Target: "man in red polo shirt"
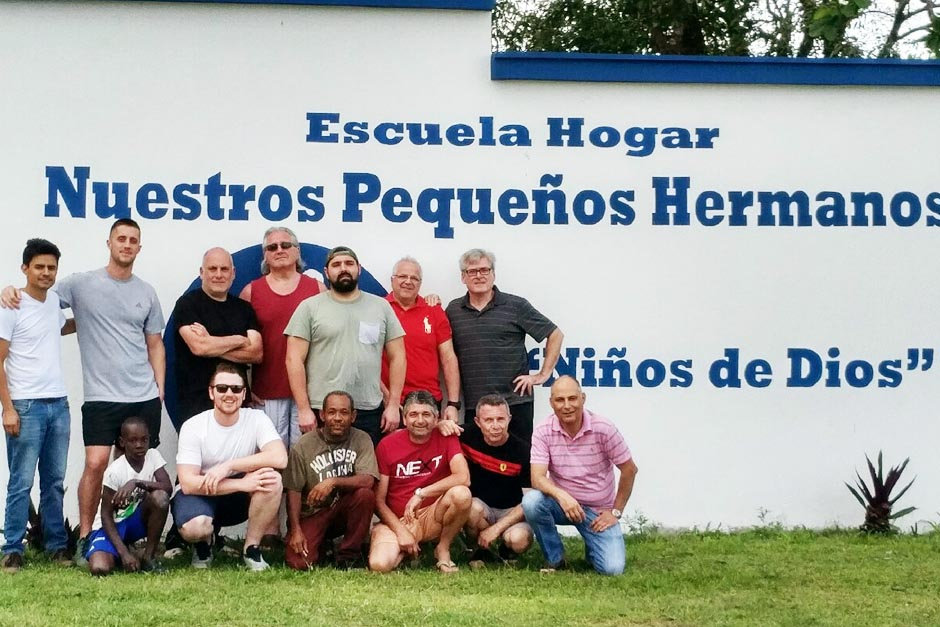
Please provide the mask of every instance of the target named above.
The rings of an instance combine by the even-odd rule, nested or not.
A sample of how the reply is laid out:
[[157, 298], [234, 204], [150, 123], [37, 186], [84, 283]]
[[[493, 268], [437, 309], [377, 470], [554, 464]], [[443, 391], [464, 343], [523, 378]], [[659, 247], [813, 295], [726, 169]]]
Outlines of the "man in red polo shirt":
[[[407, 364], [402, 399], [412, 391], [427, 390], [432, 394], [442, 414], [442, 418], [456, 422], [458, 418], [460, 387], [460, 379], [456, 355], [453, 347], [451, 328], [445, 313], [439, 304], [430, 305], [419, 295], [422, 279], [421, 265], [412, 257], [404, 257], [395, 264], [391, 278], [392, 291], [388, 294], [387, 299], [406, 333], [404, 339]], [[388, 385], [388, 360], [383, 356], [382, 381], [386, 389]], [[446, 401], [439, 383], [439, 376], [442, 369], [447, 396]], [[439, 300], [432, 296], [432, 302]]]

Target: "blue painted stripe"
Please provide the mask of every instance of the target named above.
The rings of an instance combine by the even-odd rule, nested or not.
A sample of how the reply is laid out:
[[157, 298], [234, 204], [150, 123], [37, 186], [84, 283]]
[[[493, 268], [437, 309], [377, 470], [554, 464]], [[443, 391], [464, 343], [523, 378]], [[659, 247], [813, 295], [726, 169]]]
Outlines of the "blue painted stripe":
[[883, 59], [818, 59], [763, 57], [666, 56], [525, 52], [502, 52], [493, 54], [491, 60], [491, 79], [496, 80], [532, 80], [598, 82], [687, 83], [830, 85], [931, 86], [940, 86], [940, 61]]
[[[155, 0], [161, 2], [186, 2], [240, 4], [287, 5], [299, 5], [346, 6], [392, 8], [421, 9], [450, 9], [492, 11], [494, 4], [494, 0]], [[135, 0], [117, 0], [126, 2]]]

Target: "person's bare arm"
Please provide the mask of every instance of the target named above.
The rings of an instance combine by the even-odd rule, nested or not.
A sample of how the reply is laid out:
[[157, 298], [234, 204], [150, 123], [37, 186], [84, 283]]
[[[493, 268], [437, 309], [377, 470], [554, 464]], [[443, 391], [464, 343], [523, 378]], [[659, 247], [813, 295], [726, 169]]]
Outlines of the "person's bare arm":
[[551, 375], [559, 358], [564, 337], [563, 333], [557, 326], [549, 335], [546, 341], [545, 354], [542, 367], [538, 373], [534, 375], [520, 375], [514, 379], [514, 391], [518, 394], [526, 395], [531, 393], [534, 387], [543, 384]]
[[255, 330], [247, 330], [247, 336], [248, 344], [233, 350], [228, 351], [220, 356], [224, 359], [239, 363], [260, 363], [263, 358], [263, 352], [262, 339], [260, 333]]
[[60, 334], [63, 336], [75, 333], [76, 331], [76, 326], [74, 318], [68, 318], [62, 328]]
[[252, 299], [252, 290], [251, 286], [252, 286], [251, 282], [247, 283], [239, 294], [239, 298], [250, 303]]
[[460, 382], [458, 362], [453, 346], [453, 341], [449, 339], [438, 345], [438, 350], [446, 391], [446, 395], [444, 398], [445, 407], [443, 411], [444, 418], [456, 422], [458, 418], [458, 412], [456, 408], [447, 405], [447, 401], [451, 401], [458, 402], [460, 397]]
[[132, 553], [121, 539], [116, 527], [114, 519], [114, 510], [113, 501], [115, 494], [114, 490], [106, 486], [102, 487], [101, 506], [101, 519], [102, 529], [110, 542], [118, 552], [124, 570], [128, 572], [136, 572], [140, 568], [140, 563], [136, 556]]
[[[620, 472], [620, 476], [614, 502], [614, 508], [623, 511], [632, 493], [635, 480], [638, 469], [632, 458], [617, 466]], [[599, 532], [603, 531], [609, 527], [619, 524], [619, 519], [614, 516], [611, 511], [606, 509], [601, 511], [592, 523], [591, 527], [594, 531]]]
[[488, 548], [492, 542], [501, 536], [510, 527], [515, 524], [524, 521], [524, 512], [521, 505], [517, 505], [496, 522], [479, 533], [478, 540], [478, 544], [483, 547]]
[[5, 362], [9, 355], [10, 342], [7, 340], [0, 339], [0, 405], [2, 405], [2, 422], [5, 433], [11, 437], [18, 437], [20, 429], [20, 418], [18, 413], [13, 405], [11, 396], [9, 391], [7, 378], [5, 371]]
[[449, 462], [451, 474], [427, 486], [421, 488], [422, 496], [413, 495], [405, 505], [404, 518], [408, 520], [413, 517], [415, 513], [425, 499], [433, 499], [441, 496], [454, 486], [470, 486], [470, 475], [466, 460], [463, 454], [456, 454]]
[[388, 475], [381, 475], [376, 488], [376, 514], [382, 522], [388, 526], [396, 535], [401, 551], [409, 555], [416, 556], [420, 549], [415, 537], [407, 528], [395, 514], [387, 504], [386, 501], [389, 479]]
[[386, 342], [385, 347], [389, 368], [389, 400], [383, 412], [381, 422], [381, 428], [384, 433], [389, 433], [397, 429], [400, 423], [400, 406], [402, 390], [404, 385], [406, 366], [406, 356], [403, 336]]
[[165, 349], [160, 334], [149, 334], [145, 335], [148, 355], [148, 359], [154, 374], [154, 379], [157, 385], [159, 393], [159, 397], [162, 401], [164, 397], [166, 360]]
[[532, 488], [538, 490], [554, 499], [558, 502], [568, 519], [576, 523], [582, 522], [585, 517], [584, 511], [580, 504], [566, 491], [556, 485], [548, 475], [548, 464], [531, 464], [531, 478]]
[[227, 353], [246, 348], [250, 343], [249, 337], [241, 335], [213, 336], [208, 333], [204, 326], [199, 323], [194, 323], [179, 327], [179, 333], [189, 349], [194, 355], [202, 357], [221, 357]]
[[294, 336], [287, 336], [286, 366], [288, 381], [293, 398], [298, 410], [298, 422], [301, 432], [305, 433], [316, 427], [316, 418], [310, 403], [307, 387], [306, 362], [310, 344], [308, 340]]

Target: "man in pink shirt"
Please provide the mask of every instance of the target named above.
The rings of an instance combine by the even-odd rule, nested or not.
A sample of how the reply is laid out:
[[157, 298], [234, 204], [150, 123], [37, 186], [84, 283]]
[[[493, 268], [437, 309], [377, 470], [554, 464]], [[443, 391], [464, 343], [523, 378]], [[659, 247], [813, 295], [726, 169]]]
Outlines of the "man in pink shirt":
[[[569, 376], [562, 376], [551, 387], [550, 403], [555, 413], [535, 428], [532, 439], [531, 460], [532, 489], [523, 497], [522, 504], [526, 520], [533, 529], [546, 561], [544, 572], [551, 572], [565, 565], [562, 541], [556, 526], [560, 524], [574, 525], [584, 539], [586, 558], [599, 574], [616, 575], [623, 573], [626, 560], [625, 543], [619, 520], [632, 492], [637, 469], [625, 441], [612, 422], [583, 408], [585, 396], [576, 380]], [[619, 482], [614, 481], [614, 465], [620, 470]]]

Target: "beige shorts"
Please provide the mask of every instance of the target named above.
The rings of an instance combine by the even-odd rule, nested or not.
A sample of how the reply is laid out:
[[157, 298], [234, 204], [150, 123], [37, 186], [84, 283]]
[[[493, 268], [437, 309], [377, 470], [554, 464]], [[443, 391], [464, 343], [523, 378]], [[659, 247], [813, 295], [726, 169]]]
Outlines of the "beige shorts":
[[[402, 523], [412, 534], [418, 543], [431, 541], [439, 538], [442, 530], [442, 525], [436, 518], [437, 509], [440, 505], [441, 498], [438, 498], [435, 502], [428, 506], [417, 510], [414, 518], [410, 523], [406, 523], [404, 518], [400, 519]], [[383, 523], [378, 523], [373, 528], [371, 538], [372, 544], [393, 543], [397, 545], [398, 541], [395, 532], [389, 527]]]

